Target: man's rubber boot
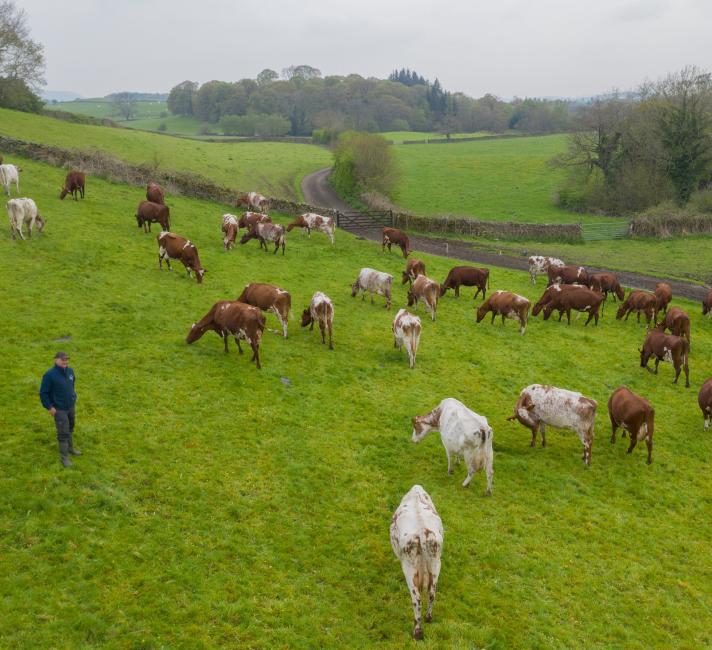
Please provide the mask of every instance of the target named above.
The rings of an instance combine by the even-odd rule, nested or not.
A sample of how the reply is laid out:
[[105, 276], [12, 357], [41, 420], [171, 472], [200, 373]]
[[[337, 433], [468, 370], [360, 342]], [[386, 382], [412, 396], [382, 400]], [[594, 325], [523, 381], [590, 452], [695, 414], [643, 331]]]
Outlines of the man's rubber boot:
[[59, 446], [60, 458], [61, 464], [66, 468], [74, 466], [69, 459], [69, 441], [59, 441]]
[[73, 437], [71, 433], [69, 437], [69, 443], [68, 441], [69, 446], [68, 450], [70, 455], [78, 456], [82, 455], [82, 452], [74, 447], [73, 444]]

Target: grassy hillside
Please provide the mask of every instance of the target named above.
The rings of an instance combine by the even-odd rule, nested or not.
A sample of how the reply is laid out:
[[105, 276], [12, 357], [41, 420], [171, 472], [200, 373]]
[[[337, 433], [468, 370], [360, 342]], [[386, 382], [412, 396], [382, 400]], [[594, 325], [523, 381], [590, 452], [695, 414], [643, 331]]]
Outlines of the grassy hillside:
[[[102, 98], [95, 98], [60, 102], [54, 104], [50, 103], [45, 107], [50, 110], [59, 110], [99, 118], [109, 118], [119, 122], [123, 119], [117, 115], [116, 108], [116, 103]], [[156, 118], [160, 117], [161, 113], [167, 111], [167, 106], [165, 101], [134, 101], [136, 116], [139, 119]]]
[[[565, 134], [451, 144], [419, 145], [401, 145], [394, 148], [403, 172], [403, 182], [393, 198], [397, 204], [418, 214], [435, 215], [453, 214], [470, 216], [486, 220], [563, 223], [579, 222], [582, 217], [560, 209], [554, 205], [552, 197], [562, 178], [561, 170], [553, 170], [547, 166], [547, 161], [565, 149]], [[596, 217], [595, 221], [606, 221], [606, 218]]]
[[[417, 369], [409, 371], [404, 354], [393, 349], [390, 328], [395, 309], [404, 304], [405, 288], [394, 287], [394, 311], [350, 298], [349, 284], [363, 265], [399, 274], [404, 260], [340, 231], [333, 249], [322, 235], [289, 234], [286, 256], [264, 254], [254, 241], [224, 253], [218, 225], [225, 206], [169, 197], [175, 229], [197, 243], [207, 274], [203, 286], [186, 279], [182, 270], [158, 271], [155, 235], [143, 235], [132, 216], [142, 190], [89, 179], [83, 203], [55, 198], [63, 171], [23, 159], [23, 194], [34, 197], [47, 220], [46, 233], [25, 243], [0, 237], [0, 252], [13, 277], [3, 289], [5, 371], [0, 382], [5, 401], [0, 484], [0, 633], [5, 647], [410, 647], [411, 608], [404, 580], [388, 540], [389, 519], [403, 494], [416, 482], [428, 489], [445, 523], [445, 545], [434, 623], [426, 627], [424, 647], [553, 648], [697, 648], [711, 646], [709, 552], [711, 543], [709, 457], [711, 443], [696, 404], [697, 388], [712, 371], [712, 332], [695, 305], [675, 300], [692, 315], [691, 389], [673, 385], [668, 363], [656, 377], [640, 369], [637, 348], [645, 333], [642, 325], [614, 321], [609, 306], [598, 328], [535, 320], [522, 338], [513, 325], [474, 324], [471, 294], [442, 299], [436, 324], [425, 318]], [[210, 333], [190, 347], [183, 342], [189, 328], [218, 299], [235, 297], [247, 281], [272, 281], [292, 292], [294, 313], [288, 341], [266, 332], [260, 371]], [[478, 474], [469, 489], [461, 489], [462, 465], [449, 477], [437, 433], [412, 445], [410, 417], [427, 412], [449, 395], [488, 417], [495, 433], [494, 496], [483, 498], [484, 477]], [[528, 431], [506, 420], [522, 386], [537, 381], [579, 389], [600, 402], [592, 467], [582, 468], [580, 444], [572, 432], [550, 432], [547, 448], [530, 449]], [[52, 424], [37, 400], [38, 381], [58, 348], [71, 353], [79, 395], [76, 443], [85, 452], [72, 471], [59, 468]], [[625, 440], [610, 446], [605, 404], [612, 389], [623, 382], [648, 397], [656, 408], [654, 463], [647, 467], [642, 449], [627, 456]], [[336, 307], [334, 352], [319, 343], [318, 334], [298, 328], [298, 315], [316, 289], [331, 295]], [[537, 297], [525, 274], [492, 269], [492, 286]], [[421, 254], [433, 277], [442, 279], [453, 261]]]
[[16, 138], [70, 148], [97, 148], [133, 163], [159, 163], [160, 168], [194, 172], [229, 187], [244, 190], [256, 190], [267, 195], [290, 199], [301, 198], [300, 182], [304, 175], [330, 164], [332, 156], [325, 148], [309, 145], [282, 143], [202, 143], [160, 135], [106, 127], [73, 124], [45, 117], [0, 109], [0, 134]]

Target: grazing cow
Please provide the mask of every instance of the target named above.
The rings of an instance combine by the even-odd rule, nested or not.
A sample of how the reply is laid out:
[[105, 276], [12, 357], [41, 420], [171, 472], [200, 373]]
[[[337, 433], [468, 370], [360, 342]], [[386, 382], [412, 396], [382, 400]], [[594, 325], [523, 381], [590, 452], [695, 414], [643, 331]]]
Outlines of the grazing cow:
[[170, 227], [169, 209], [166, 205], [154, 203], [149, 201], [142, 201], [137, 208], [136, 214], [137, 224], [140, 229], [143, 225], [144, 233], [151, 232], [151, 223], [160, 223], [162, 231], [168, 231]]
[[571, 319], [571, 311], [588, 312], [589, 316], [585, 323], [586, 326], [593, 318], [597, 326], [599, 318], [601, 306], [603, 302], [604, 298], [603, 294], [591, 290], [586, 287], [582, 287], [574, 290], [552, 291], [550, 301], [543, 308], [543, 319], [547, 321], [555, 309], [559, 311], [559, 322], [565, 312], [567, 319], [567, 324], [570, 325]]
[[274, 285], [261, 283], [250, 283], [244, 288], [237, 301], [257, 307], [266, 312], [269, 311], [273, 313], [279, 321], [282, 328], [282, 334], [285, 339], [287, 338], [287, 331], [289, 312], [291, 308], [291, 294]]
[[690, 332], [690, 317], [685, 311], [678, 307], [671, 307], [666, 313], [662, 323], [665, 329], [669, 329], [673, 335], [685, 338], [691, 345]]
[[631, 312], [637, 312], [637, 322], [640, 322], [640, 316], [641, 312], [645, 314], [647, 325], [654, 324], [656, 311], [657, 300], [655, 295], [649, 292], [641, 290], [633, 290], [619, 307], [615, 318], [619, 320], [625, 315], [626, 322]]
[[[673, 383], [677, 384], [681, 369], [684, 369], [686, 380], [686, 388], [690, 388], [688, 363], [689, 351], [689, 344], [687, 340], [675, 335], [666, 335], [663, 330], [665, 325], [661, 324], [648, 332], [643, 344], [643, 347], [639, 349], [640, 355], [640, 365], [650, 372], [658, 373], [658, 366], [661, 361], [671, 362], [674, 368], [675, 376]], [[651, 370], [647, 365], [649, 360], [653, 355], [655, 359], [655, 371]]]
[[362, 293], [362, 300], [365, 300], [365, 295], [367, 291], [370, 293], [372, 305], [374, 301], [373, 294], [383, 295], [386, 301], [385, 309], [390, 309], [391, 303], [391, 295], [393, 276], [384, 272], [380, 272], [370, 268], [362, 268], [356, 281], [351, 286], [353, 298], [361, 291]]
[[550, 266], [564, 266], [564, 262], [558, 258], [543, 256], [532, 256], [528, 258], [529, 268], [529, 272], [532, 284], [536, 284], [536, 275], [546, 275]]
[[470, 484], [474, 473], [484, 468], [488, 485], [485, 494], [489, 497], [492, 493], [493, 465], [493, 432], [486, 418], [472, 411], [459, 401], [453, 398], [446, 398], [427, 415], [414, 417], [412, 421], [413, 425], [412, 440], [415, 444], [423, 439], [428, 432], [435, 430], [440, 431], [442, 443], [446, 452], [448, 466], [447, 473], [452, 474], [452, 456], [463, 456], [469, 473], [461, 486], [466, 487]]
[[15, 239], [17, 233], [24, 240], [24, 236], [22, 232], [22, 226], [27, 223], [28, 232], [28, 236], [31, 237], [33, 228], [36, 222], [39, 232], [42, 232], [45, 222], [39, 213], [34, 200], [27, 198], [10, 199], [6, 204], [9, 220], [12, 238]]
[[441, 297], [445, 294], [448, 289], [454, 289], [455, 297], [459, 297], [459, 290], [460, 286], [473, 286], [478, 288], [473, 297], [475, 300], [481, 291], [484, 300], [486, 296], [486, 290], [489, 286], [489, 269], [466, 266], [458, 266], [452, 268], [449, 272], [444, 282], [441, 286]]
[[648, 452], [647, 465], [652, 463], [653, 436], [654, 430], [654, 409], [647, 400], [633, 392], [625, 386], [620, 386], [612, 394], [608, 401], [608, 410], [612, 428], [611, 444], [615, 443], [617, 429], [621, 426], [624, 430], [621, 436], [625, 437], [625, 430], [630, 433], [630, 442], [627, 453], [631, 453], [639, 440], [645, 439]]
[[477, 310], [477, 323], [481, 322], [488, 312], [492, 312], [492, 318], [491, 323], [493, 323], [497, 315], [502, 316], [502, 324], [504, 324], [506, 318], [514, 319], [520, 324], [520, 334], [523, 335], [526, 328], [530, 306], [530, 301], [522, 296], [511, 292], [499, 290], [490, 296]]
[[201, 284], [205, 271], [201, 264], [196, 246], [190, 241], [183, 237], [167, 231], [163, 231], [157, 236], [157, 240], [159, 247], [158, 257], [159, 261], [159, 269], [162, 269], [162, 263], [165, 260], [169, 270], [171, 270], [170, 259], [179, 259], [183, 264], [187, 272], [188, 278], [191, 278], [191, 271], [195, 273], [196, 281]]
[[[571, 285], [565, 285], [555, 284], [546, 288], [544, 292], [532, 309], [532, 316], [537, 316], [544, 307], [555, 299], [558, 294], [566, 292], [573, 291], [580, 289], [587, 289], [584, 285], [575, 284]], [[560, 311], [560, 321], [563, 316], [563, 311]]]
[[619, 301], [623, 300], [625, 296], [624, 290], [621, 286], [618, 278], [616, 274], [611, 272], [603, 272], [601, 273], [589, 274], [589, 280], [588, 285], [591, 290], [604, 294], [604, 301], [607, 300], [608, 293], [612, 293]]
[[221, 230], [224, 235], [223, 242], [225, 251], [233, 248], [239, 228], [237, 218], [231, 214], [227, 213], [223, 215]]
[[323, 233], [328, 236], [332, 245], [334, 244], [334, 235], [335, 227], [333, 218], [323, 216], [313, 213], [304, 213], [286, 226], [289, 233], [295, 227], [306, 228], [310, 239], [312, 229]]
[[251, 209], [256, 210], [262, 213], [266, 213], [269, 207], [269, 200], [262, 195], [256, 192], [249, 192], [238, 195], [238, 196], [235, 202], [235, 208], [239, 207], [243, 205], [249, 210]]
[[712, 287], [708, 292], [707, 296], [702, 302], [702, 314], [707, 316], [708, 318], [712, 318]]
[[698, 395], [698, 403], [702, 412], [704, 420], [704, 430], [708, 430], [712, 421], [712, 376], [703, 383]]
[[657, 283], [654, 291], [656, 299], [655, 319], [657, 320], [657, 315], [659, 311], [666, 313], [668, 306], [672, 299], [672, 288], [668, 283], [662, 282]]
[[428, 603], [425, 622], [432, 622], [432, 612], [441, 565], [441, 556], [444, 538], [443, 525], [430, 496], [421, 485], [414, 485], [401, 501], [392, 518], [390, 529], [390, 536], [392, 548], [401, 565], [411, 599], [414, 617], [413, 638], [417, 640], [423, 640], [421, 609], [421, 593], [427, 588], [428, 594]]
[[400, 309], [393, 322], [392, 328], [394, 336], [394, 347], [401, 350], [404, 344], [409, 358], [409, 366], [412, 370], [415, 366], [417, 352], [421, 330], [421, 323], [420, 318], [404, 309]]
[[164, 188], [160, 185], [154, 182], [148, 182], [146, 189], [146, 197], [148, 201], [159, 204], [165, 204], [165, 193]]
[[426, 275], [426, 270], [424, 262], [416, 258], [407, 259], [405, 271], [402, 272], [402, 284], [411, 283], [416, 279], [418, 275]]
[[422, 300], [426, 308], [430, 310], [431, 316], [431, 320], [435, 322], [438, 302], [440, 294], [440, 285], [435, 281], [428, 278], [424, 275], [419, 275], [412, 284], [407, 294], [408, 302], [408, 306], [415, 306], [417, 310], [418, 303]]
[[301, 326], [305, 327], [310, 324], [310, 331], [313, 330], [314, 321], [318, 322], [321, 333], [322, 343], [325, 344], [325, 331], [328, 330], [329, 338], [329, 349], [333, 349], [332, 335], [332, 331], [334, 312], [334, 307], [330, 298], [323, 293], [318, 291], [313, 296], [310, 305], [303, 311], [301, 319]]
[[404, 257], [406, 259], [411, 251], [410, 248], [409, 239], [406, 233], [398, 229], [387, 227], [382, 228], [382, 250], [385, 251], [386, 245], [390, 253], [392, 244], [398, 245], [401, 249]]
[[275, 246], [273, 253], [274, 255], [281, 246], [283, 256], [285, 253], [286, 239], [284, 227], [280, 225], [269, 222], [256, 222], [241, 239], [239, 243], [244, 244], [251, 239], [256, 238], [260, 243], [260, 248], [264, 248], [265, 253], [268, 251], [267, 242], [273, 242]]
[[82, 171], [72, 170], [66, 176], [64, 184], [59, 197], [62, 201], [66, 196], [67, 194], [71, 194], [76, 202], [77, 198], [78, 193], [84, 200], [85, 190], [85, 175]]
[[218, 301], [201, 320], [193, 324], [185, 341], [190, 344], [202, 337], [205, 332], [213, 330], [224, 339], [224, 352], [228, 353], [228, 337], [233, 335], [240, 354], [244, 354], [240, 344], [240, 339], [246, 340], [253, 350], [251, 361], [255, 361], [257, 369], [261, 368], [259, 356], [259, 349], [265, 325], [265, 318], [260, 309], [237, 301]]
[[550, 265], [547, 271], [548, 277], [548, 286], [555, 284], [578, 284], [589, 285], [588, 274], [584, 267], [573, 265], [564, 265], [562, 266]]
[[272, 222], [271, 218], [267, 215], [255, 212], [244, 212], [238, 221], [239, 228], [243, 228], [249, 231], [256, 223], [263, 222], [270, 223]]
[[10, 195], [10, 186], [14, 181], [17, 193], [19, 194], [19, 173], [21, 169], [12, 164], [0, 164], [0, 185], [3, 186], [5, 194], [9, 197]]
[[546, 446], [545, 425], [573, 430], [579, 435], [584, 447], [583, 459], [586, 465], [590, 466], [597, 401], [586, 397], [580, 393], [545, 385], [533, 384], [522, 390], [515, 408], [515, 413], [508, 420], [517, 420], [532, 431], [531, 447], [535, 447], [537, 430], [541, 432], [542, 447]]

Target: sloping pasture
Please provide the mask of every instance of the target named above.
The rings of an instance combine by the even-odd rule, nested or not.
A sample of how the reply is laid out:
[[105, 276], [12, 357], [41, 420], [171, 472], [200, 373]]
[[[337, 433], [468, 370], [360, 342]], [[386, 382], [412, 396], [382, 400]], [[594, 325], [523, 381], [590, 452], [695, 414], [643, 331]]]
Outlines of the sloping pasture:
[[[5, 647], [412, 647], [410, 600], [387, 534], [392, 513], [410, 486], [420, 482], [435, 500], [446, 529], [438, 597], [423, 647], [552, 648], [697, 648], [710, 646], [711, 433], [704, 432], [695, 397], [702, 380], [712, 373], [712, 324], [702, 319], [698, 305], [675, 300], [692, 314], [691, 389], [673, 385], [668, 363], [657, 377], [640, 369], [637, 351], [645, 326], [614, 321], [611, 304], [598, 327], [534, 320], [522, 338], [513, 322], [474, 324], [471, 290], [442, 299], [435, 324], [422, 311], [423, 333], [415, 371], [392, 345], [390, 326], [396, 309], [405, 303], [405, 287], [394, 285], [394, 310], [351, 298], [349, 285], [363, 265], [389, 271], [399, 279], [403, 258], [340, 231], [334, 249], [320, 234], [289, 233], [286, 256], [262, 253], [255, 241], [223, 252], [219, 228], [223, 205], [169, 197], [175, 231], [195, 241], [207, 272], [203, 286], [187, 279], [179, 263], [172, 272], [158, 270], [155, 234], [145, 236], [132, 217], [142, 190], [89, 178], [85, 201], [57, 200], [63, 171], [23, 159], [22, 194], [34, 197], [47, 220], [46, 233], [23, 243], [0, 237], [4, 358], [0, 498], [0, 637]], [[189, 328], [217, 299], [234, 298], [248, 281], [272, 281], [292, 292], [294, 313], [288, 341], [266, 332], [262, 348], [262, 371], [210, 333], [190, 347], [184, 341]], [[463, 490], [464, 466], [449, 477], [437, 433], [412, 445], [410, 417], [428, 412], [445, 396], [454, 396], [488, 418], [495, 431], [494, 496], [485, 499], [483, 475]], [[600, 402], [592, 465], [585, 470], [575, 433], [550, 431], [547, 448], [530, 448], [528, 431], [506, 420], [521, 388], [534, 381], [578, 389]], [[79, 397], [76, 443], [84, 452], [71, 471], [59, 467], [52, 423], [36, 398], [40, 378], [58, 348], [71, 353]], [[626, 455], [626, 439], [610, 445], [605, 401], [621, 382], [648, 397], [657, 410], [653, 465], [646, 466], [644, 448]], [[334, 352], [321, 345], [318, 333], [299, 329], [298, 316], [315, 290], [324, 290], [336, 303]], [[530, 286], [527, 274], [492, 269], [492, 288], [512, 289], [535, 300], [544, 285]], [[442, 280], [453, 261], [420, 254], [433, 277]]]

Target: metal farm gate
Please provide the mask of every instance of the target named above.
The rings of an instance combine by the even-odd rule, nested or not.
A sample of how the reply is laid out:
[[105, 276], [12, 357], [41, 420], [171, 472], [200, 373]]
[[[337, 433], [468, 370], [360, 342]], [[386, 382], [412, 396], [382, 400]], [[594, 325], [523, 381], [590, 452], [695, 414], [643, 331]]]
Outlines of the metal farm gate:
[[350, 231], [354, 231], [374, 229], [379, 229], [383, 227], [391, 227], [393, 223], [393, 215], [391, 210], [386, 211], [343, 212], [339, 211], [336, 214], [336, 226]]
[[585, 242], [607, 240], [621, 239], [628, 236], [630, 227], [630, 222], [626, 220], [622, 220], [619, 222], [584, 224], [582, 226], [582, 238]]

